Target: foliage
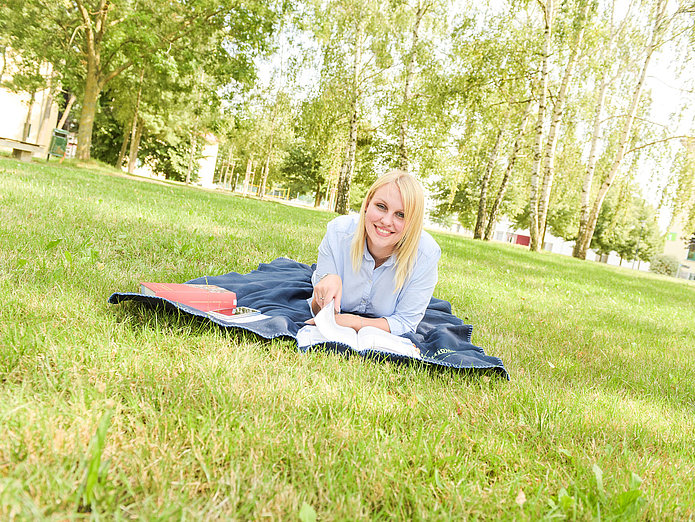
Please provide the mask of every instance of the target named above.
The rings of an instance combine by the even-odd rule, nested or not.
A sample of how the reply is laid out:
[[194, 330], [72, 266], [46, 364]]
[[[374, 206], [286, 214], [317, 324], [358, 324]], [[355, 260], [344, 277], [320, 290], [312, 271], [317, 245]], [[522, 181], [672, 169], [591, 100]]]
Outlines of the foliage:
[[671, 276], [675, 276], [677, 274], [680, 263], [680, 261], [675, 257], [663, 254], [656, 254], [650, 260], [650, 272]]
[[201, 156], [202, 143], [197, 142], [195, 150], [191, 150], [191, 133], [169, 134], [168, 139], [160, 139], [156, 137], [146, 140], [142, 146], [142, 155], [145, 164], [149, 166], [154, 173], [162, 175], [167, 179], [178, 181], [186, 181], [189, 165], [193, 166], [190, 177], [190, 181], [196, 181], [198, 174], [197, 164]]
[[125, 129], [118, 119], [116, 115], [118, 104], [113, 103], [114, 99], [108, 100], [109, 91], [105, 91], [101, 97], [98, 111], [95, 118], [92, 152], [92, 157], [97, 160], [116, 166], [120, 146], [122, 142], [124, 133], [129, 133], [130, 129]]
[[321, 174], [321, 161], [317, 156], [314, 151], [306, 148], [304, 144], [300, 142], [295, 142], [294, 146], [290, 149], [280, 169], [286, 185], [290, 192], [291, 196], [302, 194], [313, 191], [317, 194], [315, 200], [316, 206], [320, 203], [322, 195], [322, 190], [325, 180]]
[[663, 243], [656, 219], [655, 210], [642, 199], [635, 196], [623, 201], [618, 194], [604, 202], [592, 241], [591, 248], [602, 254], [607, 254], [614, 251], [623, 259], [630, 261], [637, 259], [648, 262], [656, 253], [661, 251]]
[[[204, 72], [210, 77], [217, 79], [219, 86], [232, 82], [247, 81], [253, 77], [252, 56], [265, 48], [276, 18], [278, 6], [265, 2], [210, 2], [206, 0], [176, 1], [164, 3], [148, 0], [141, 2], [126, 0], [101, 1], [98, 6], [75, 0], [59, 3], [42, 0], [10, 0], [10, 11], [12, 16], [10, 45], [24, 52], [35, 54], [38, 63], [45, 61], [51, 63], [60, 83], [82, 96], [79, 134], [78, 157], [89, 158], [92, 135], [92, 126], [99, 94], [112, 80], [132, 67], [145, 67], [152, 56], [165, 55], [182, 71], [199, 65], [198, 73]], [[213, 98], [218, 90], [213, 89], [207, 92]]]

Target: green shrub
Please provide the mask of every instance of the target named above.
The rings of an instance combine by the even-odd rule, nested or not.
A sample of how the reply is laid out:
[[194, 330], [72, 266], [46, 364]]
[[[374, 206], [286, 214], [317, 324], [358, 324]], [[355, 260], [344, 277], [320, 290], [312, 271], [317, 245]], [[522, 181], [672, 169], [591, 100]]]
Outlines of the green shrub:
[[658, 274], [662, 274], [672, 276], [676, 276], [680, 264], [677, 258], [663, 254], [658, 254], [653, 256], [650, 263], [650, 271]]

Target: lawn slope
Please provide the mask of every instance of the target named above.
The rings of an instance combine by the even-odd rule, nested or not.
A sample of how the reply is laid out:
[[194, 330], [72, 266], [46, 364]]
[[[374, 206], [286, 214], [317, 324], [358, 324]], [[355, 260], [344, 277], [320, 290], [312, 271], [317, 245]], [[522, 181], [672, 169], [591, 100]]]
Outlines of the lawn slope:
[[436, 296], [451, 301], [456, 314], [474, 326], [473, 342], [504, 361], [512, 381], [384, 364], [320, 353], [302, 354], [288, 341], [265, 342], [250, 334], [228, 333], [206, 323], [129, 304], [110, 306], [105, 301], [113, 291], [134, 291], [141, 280], [184, 281], [203, 275], [246, 272], [281, 255], [311, 264], [332, 214], [129, 177], [102, 166], [37, 162], [26, 164], [0, 158], [0, 518], [71, 519], [97, 514], [109, 517], [239, 519], [428, 519], [689, 519], [695, 514], [695, 286], [683, 281], [433, 232], [443, 251]]

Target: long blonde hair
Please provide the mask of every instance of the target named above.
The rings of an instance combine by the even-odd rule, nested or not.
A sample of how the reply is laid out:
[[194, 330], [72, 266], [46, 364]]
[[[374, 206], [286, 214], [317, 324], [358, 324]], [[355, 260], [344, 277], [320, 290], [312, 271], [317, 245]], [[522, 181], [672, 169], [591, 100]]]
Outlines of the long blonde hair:
[[376, 179], [370, 188], [361, 205], [358, 224], [351, 245], [351, 251], [352, 265], [355, 272], [359, 271], [364, 253], [366, 234], [365, 216], [367, 208], [376, 191], [383, 186], [394, 182], [399, 189], [403, 203], [405, 219], [403, 236], [395, 246], [394, 252], [396, 256], [396, 291], [400, 289], [412, 271], [416, 261], [418, 248], [423, 226], [424, 212], [424, 193], [421, 185], [413, 176], [402, 170], [395, 169]]

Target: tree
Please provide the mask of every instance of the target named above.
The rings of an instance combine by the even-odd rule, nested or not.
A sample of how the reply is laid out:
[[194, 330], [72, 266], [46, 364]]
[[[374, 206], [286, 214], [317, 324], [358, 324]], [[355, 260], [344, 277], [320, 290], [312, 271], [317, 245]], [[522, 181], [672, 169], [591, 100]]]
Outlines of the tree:
[[78, 135], [78, 158], [89, 159], [93, 125], [100, 93], [113, 79], [154, 53], [162, 51], [183, 62], [214, 41], [219, 45], [217, 54], [225, 53], [229, 60], [239, 66], [232, 78], [240, 79], [248, 75], [251, 68], [248, 58], [266, 45], [266, 40], [271, 33], [277, 14], [273, 7], [264, 2], [249, 2], [242, 4], [226, 0], [220, 3], [207, 0], [177, 1], [162, 3], [151, 0], [69, 0], [65, 3], [52, 3], [47, 0], [9, 0], [13, 15], [24, 22], [25, 31], [13, 33], [13, 45], [24, 52], [30, 50], [41, 59], [53, 64], [54, 69], [59, 72], [62, 83], [81, 95], [81, 110]]
[[316, 208], [320, 205], [323, 195], [322, 187], [325, 181], [321, 173], [321, 162], [314, 150], [304, 147], [301, 141], [296, 141], [294, 145], [291, 147], [280, 168], [291, 194], [299, 195], [311, 191], [315, 192], [314, 205]]
[[651, 34], [644, 50], [644, 56], [637, 80], [634, 86], [625, 117], [622, 124], [616, 145], [616, 149], [609, 170], [596, 195], [590, 212], [585, 221], [581, 221], [573, 255], [580, 258], [585, 259], [596, 225], [603, 201], [621, 167], [632, 132], [632, 128], [640, 102], [647, 72], [652, 56], [662, 42], [670, 21], [667, 16], [668, 0], [657, 0], [654, 6], [652, 15]]
[[570, 84], [573, 78], [574, 70], [580, 55], [580, 50], [584, 36], [591, 4], [588, 0], [581, 0], [579, 4], [579, 12], [576, 18], [577, 31], [569, 56], [555, 101], [550, 121], [550, 125], [546, 141], [543, 173], [543, 180], [541, 192], [538, 202], [538, 209], [537, 216], [538, 222], [537, 226], [540, 236], [541, 245], [545, 237], [548, 209], [555, 170], [555, 160], [561, 120], [564, 110]]
[[314, 12], [314, 28], [322, 49], [323, 63], [321, 75], [325, 78], [336, 78], [343, 86], [342, 93], [346, 100], [346, 120], [347, 124], [345, 144], [339, 173], [336, 200], [336, 212], [347, 213], [350, 197], [350, 187], [355, 167], [355, 162], [363, 101], [375, 81], [379, 80], [384, 70], [388, 69], [392, 63], [390, 44], [392, 9], [390, 4], [376, 3], [365, 0], [333, 0], [321, 5]]
[[547, 94], [549, 78], [549, 64], [553, 25], [555, 17], [555, 7], [554, 0], [547, 0], [545, 4], [539, 0], [542, 10], [544, 25], [544, 32], [539, 94], [538, 111], [535, 127], [533, 153], [533, 164], [531, 173], [530, 208], [530, 249], [537, 252], [542, 245], [540, 240], [538, 212], [539, 190], [539, 185], [541, 170], [543, 132], [546, 112]]

